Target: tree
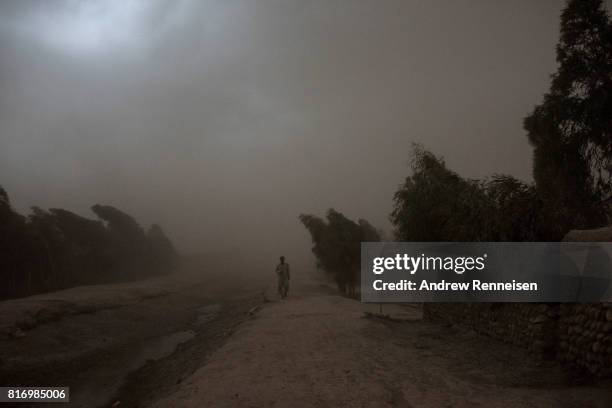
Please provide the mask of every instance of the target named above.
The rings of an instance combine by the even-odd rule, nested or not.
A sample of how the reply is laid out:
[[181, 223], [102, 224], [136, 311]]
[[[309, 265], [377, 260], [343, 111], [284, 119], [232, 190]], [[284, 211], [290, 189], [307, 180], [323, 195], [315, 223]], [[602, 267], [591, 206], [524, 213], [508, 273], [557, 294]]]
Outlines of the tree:
[[329, 209], [324, 220], [313, 215], [300, 215], [300, 220], [311, 234], [313, 245], [312, 251], [317, 260], [317, 265], [334, 279], [340, 291], [354, 297], [360, 280], [360, 256], [361, 242], [372, 241], [380, 241], [380, 234], [367, 220], [359, 219], [357, 223], [349, 219], [339, 212], [333, 209]]
[[55, 220], [56, 225], [66, 240], [63, 250], [65, 254], [65, 259], [63, 263], [64, 277], [70, 286], [81, 284], [102, 283], [121, 279], [125, 273], [122, 269], [122, 259], [117, 252], [114, 243], [113, 238], [102, 222], [86, 218], [67, 210], [54, 208], [49, 210]]
[[96, 204], [90, 208], [101, 220], [105, 222], [111, 241], [113, 247], [113, 251], [118, 258], [118, 264], [121, 265], [121, 274], [136, 277], [141, 277], [147, 275], [154, 267], [154, 260], [151, 258], [150, 247], [144, 231], [133, 217], [118, 209], [112, 206]]
[[508, 175], [496, 175], [489, 179], [481, 180], [465, 179], [446, 167], [445, 161], [416, 144], [413, 148], [411, 165], [412, 173], [394, 195], [394, 207], [390, 219], [395, 228], [395, 237], [401, 241], [531, 241], [546, 240], [550, 233], [548, 227], [550, 223], [534, 185], [528, 185]]
[[178, 255], [172, 243], [159, 225], [153, 224], [147, 232], [147, 238], [149, 245], [153, 267], [157, 271], [163, 272], [176, 268], [178, 264]]
[[390, 219], [395, 228], [395, 234], [398, 239], [404, 241], [479, 241], [487, 238], [481, 222], [491, 211], [482, 183], [476, 180], [466, 180], [447, 168], [444, 161], [419, 145], [413, 145], [411, 165], [412, 173], [394, 195], [394, 207]]
[[42, 255], [41, 261], [44, 262], [44, 268], [45, 272], [41, 278], [44, 282], [44, 290], [50, 290], [62, 287], [67, 277], [65, 267], [69, 255], [68, 251], [69, 243], [65, 236], [59, 228], [56, 217], [52, 214], [38, 207], [32, 207], [32, 212], [28, 217], [28, 225], [33, 234], [38, 245], [41, 249]]
[[533, 184], [527, 184], [511, 176], [505, 175], [496, 175], [483, 183], [489, 206], [492, 212], [487, 218], [482, 220], [487, 224], [485, 228], [488, 241], [546, 241], [551, 234], [549, 226], [550, 222], [543, 211], [542, 203]]
[[31, 270], [25, 270], [28, 259], [28, 251], [30, 247], [28, 237], [26, 221], [24, 217], [14, 211], [11, 205], [9, 197], [4, 189], [0, 186], [0, 278], [4, 284], [0, 286], [0, 297], [7, 297], [11, 294], [23, 293], [26, 279], [26, 274], [30, 276]]
[[553, 238], [559, 238], [570, 228], [588, 228], [598, 226], [606, 221], [606, 212], [601, 202], [611, 197], [612, 187], [612, 24], [601, 0], [570, 0], [562, 13], [561, 20], [560, 38], [557, 48], [558, 71], [553, 75], [550, 89], [543, 100], [523, 122], [529, 139], [534, 148], [533, 174], [539, 194], [553, 223], [558, 225]]
[[0, 286], [0, 298], [17, 297], [84, 284], [101, 283], [126, 280], [170, 271], [176, 267], [178, 256], [171, 242], [158, 225], [153, 225], [146, 234], [132, 217], [113, 207], [96, 205], [95, 210], [105, 223], [83, 217], [63, 209], [51, 209], [47, 211], [34, 206], [27, 218], [13, 211], [7, 192], [0, 187], [0, 278], [4, 284]]

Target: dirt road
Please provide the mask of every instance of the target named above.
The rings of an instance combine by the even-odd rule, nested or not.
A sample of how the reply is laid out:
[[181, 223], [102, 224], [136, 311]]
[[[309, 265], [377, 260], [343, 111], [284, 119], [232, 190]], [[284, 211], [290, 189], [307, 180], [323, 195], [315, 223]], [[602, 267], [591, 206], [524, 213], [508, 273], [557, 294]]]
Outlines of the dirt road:
[[0, 304], [0, 321], [9, 334], [0, 340], [0, 383], [4, 385], [62, 385], [71, 387], [71, 407], [228, 407], [612, 407], [612, 384], [579, 385], [554, 364], [540, 365], [523, 351], [456, 328], [422, 321], [419, 307], [384, 305], [382, 311], [395, 319], [382, 319], [371, 314], [379, 311], [377, 305], [367, 305], [339, 296], [332, 287], [310, 281], [294, 282], [289, 299], [280, 301], [269, 285], [265, 299], [260, 291], [267, 285], [221, 276], [204, 281], [190, 280], [147, 281], [130, 284], [82, 288]]
[[365, 311], [377, 312], [377, 305], [366, 305], [339, 296], [330, 288], [320, 285], [306, 284], [293, 291], [287, 300], [270, 302], [258, 313], [256, 318], [241, 325], [227, 343], [212, 355], [206, 364], [182, 382], [175, 392], [153, 404], [156, 408], [179, 407], [611, 407], [612, 391], [610, 384], [590, 385], [576, 385], [554, 364], [540, 365], [521, 350], [464, 331], [422, 321], [419, 309], [385, 305], [383, 312], [400, 316], [408, 321], [399, 322], [363, 316]]

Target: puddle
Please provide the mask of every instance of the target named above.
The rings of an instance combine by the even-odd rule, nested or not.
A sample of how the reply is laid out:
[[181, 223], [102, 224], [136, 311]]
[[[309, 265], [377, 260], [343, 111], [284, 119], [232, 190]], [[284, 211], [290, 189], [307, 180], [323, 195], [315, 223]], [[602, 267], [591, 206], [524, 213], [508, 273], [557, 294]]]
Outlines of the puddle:
[[78, 386], [78, 391], [74, 392], [70, 395], [71, 406], [76, 407], [98, 407], [107, 403], [110, 396], [115, 395], [118, 390], [123, 383], [127, 375], [145, 365], [148, 360], [158, 360], [172, 354], [178, 345], [187, 341], [195, 337], [195, 332], [190, 330], [177, 332], [164, 336], [152, 339], [141, 345], [130, 353], [126, 350], [127, 357], [121, 360], [122, 362], [120, 366], [113, 366], [95, 367], [89, 375], [82, 376], [88, 378], [87, 384], [82, 384]]
[[178, 332], [159, 338], [144, 345], [144, 346], [138, 354], [138, 356], [134, 359], [133, 364], [137, 369], [147, 361], [151, 359], [156, 360], [160, 359], [169, 355], [174, 351], [179, 344], [187, 341], [195, 337], [195, 332], [190, 330], [188, 331], [184, 331]]
[[211, 305], [204, 306], [197, 309], [198, 315], [195, 324], [198, 326], [204, 325], [214, 319], [219, 313], [221, 309], [221, 304], [213, 304]]
[[[111, 396], [116, 395], [129, 373], [136, 371], [143, 366], [150, 360], [158, 360], [172, 354], [176, 349], [178, 345], [194, 338], [197, 333], [192, 330], [176, 332], [168, 335], [151, 339], [140, 344], [131, 346], [121, 352], [121, 356], [113, 356], [113, 361], [121, 361], [120, 365], [113, 365], [112, 361], [106, 361], [90, 368], [87, 372], [82, 373], [83, 383], [73, 388], [70, 398], [72, 407], [101, 407], [108, 403]], [[218, 316], [222, 308], [221, 304], [212, 304], [197, 308], [197, 316], [194, 324], [196, 328], [207, 324]]]

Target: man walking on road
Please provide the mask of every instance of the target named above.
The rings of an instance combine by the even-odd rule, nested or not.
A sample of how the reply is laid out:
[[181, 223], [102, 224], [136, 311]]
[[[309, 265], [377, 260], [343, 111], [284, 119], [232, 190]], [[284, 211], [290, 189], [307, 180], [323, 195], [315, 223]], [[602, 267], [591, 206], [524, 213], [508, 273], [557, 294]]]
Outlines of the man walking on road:
[[276, 271], [278, 279], [278, 292], [282, 299], [286, 298], [288, 293], [289, 288], [290, 270], [289, 264], [285, 262], [285, 257], [281, 255], [280, 259], [280, 263], [276, 266]]

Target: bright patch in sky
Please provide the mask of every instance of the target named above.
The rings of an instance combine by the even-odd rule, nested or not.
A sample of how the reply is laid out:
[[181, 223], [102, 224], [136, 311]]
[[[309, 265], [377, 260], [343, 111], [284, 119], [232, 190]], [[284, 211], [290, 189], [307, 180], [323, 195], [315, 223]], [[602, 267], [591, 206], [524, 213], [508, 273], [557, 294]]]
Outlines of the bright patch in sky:
[[45, 15], [40, 17], [42, 26], [46, 28], [47, 39], [58, 47], [76, 51], [85, 51], [109, 47], [130, 45], [138, 41], [143, 32], [143, 20], [147, 7], [147, 2], [142, 0], [125, 0], [121, 1], [74, 1], [67, 7], [54, 15]]
[[[130, 48], [140, 45], [158, 30], [160, 26], [168, 22], [168, 17], [176, 16], [182, 2], [170, 3], [171, 7], [164, 7], [167, 3], [161, 4], [157, 1], [149, 0], [68, 0], [60, 7], [48, 7], [42, 12], [34, 12], [18, 23], [18, 30], [24, 34], [32, 35], [58, 49], [69, 52], [83, 53]], [[164, 18], [155, 18], [157, 14]]]

